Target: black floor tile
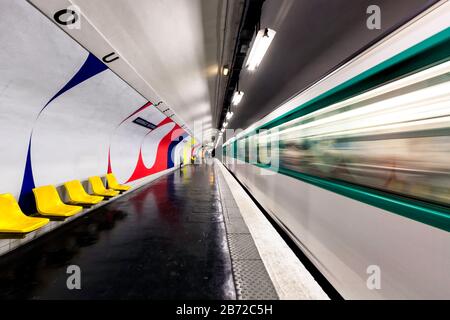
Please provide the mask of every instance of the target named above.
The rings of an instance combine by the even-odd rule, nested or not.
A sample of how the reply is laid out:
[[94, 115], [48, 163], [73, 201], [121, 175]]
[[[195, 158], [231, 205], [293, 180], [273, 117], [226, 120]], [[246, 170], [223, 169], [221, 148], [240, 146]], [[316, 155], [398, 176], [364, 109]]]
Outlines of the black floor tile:
[[[167, 175], [140, 189], [90, 213], [83, 217], [5, 256], [0, 259], [0, 299], [6, 299], [235, 299], [235, 290], [232, 280], [231, 265], [218, 192], [214, 182], [214, 167], [205, 166], [188, 166]], [[68, 290], [66, 283], [68, 275], [66, 271], [69, 264], [81, 267], [81, 290]]]

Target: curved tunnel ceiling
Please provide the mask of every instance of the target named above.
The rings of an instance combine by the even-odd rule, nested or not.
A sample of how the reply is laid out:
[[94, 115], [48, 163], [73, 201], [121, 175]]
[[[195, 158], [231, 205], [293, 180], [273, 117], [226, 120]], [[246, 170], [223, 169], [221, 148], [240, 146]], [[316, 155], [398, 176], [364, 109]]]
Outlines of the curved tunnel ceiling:
[[[277, 32], [275, 37], [259, 68], [255, 72], [251, 73], [244, 69], [240, 73], [240, 90], [244, 91], [245, 95], [238, 107], [233, 107], [234, 116], [230, 121], [228, 128], [244, 129], [273, 111], [284, 102], [321, 78], [359, 50], [387, 32], [392, 27], [417, 14], [429, 5], [437, 1], [423, 0], [379, 0], [375, 2], [371, 0], [350, 1], [346, 0], [266, 0], [262, 6], [261, 27], [269, 27]], [[373, 3], [381, 7], [381, 30], [369, 30], [366, 26], [366, 8]]]
[[181, 0], [176, 2], [139, 0], [128, 1], [118, 0], [31, 0], [29, 1], [54, 22], [54, 13], [76, 5], [80, 10], [80, 28], [74, 28], [69, 25], [58, 25], [66, 32], [91, 52], [100, 58], [110, 55], [108, 59], [121, 58], [108, 63], [108, 67], [128, 83], [148, 100], [155, 104], [159, 102], [158, 108], [189, 132], [195, 134], [200, 140], [199, 133], [213, 129], [212, 116], [217, 93], [218, 70], [222, 62], [224, 46], [223, 41], [226, 31], [225, 24], [227, 17], [241, 14], [228, 10], [229, 2], [221, 0]]

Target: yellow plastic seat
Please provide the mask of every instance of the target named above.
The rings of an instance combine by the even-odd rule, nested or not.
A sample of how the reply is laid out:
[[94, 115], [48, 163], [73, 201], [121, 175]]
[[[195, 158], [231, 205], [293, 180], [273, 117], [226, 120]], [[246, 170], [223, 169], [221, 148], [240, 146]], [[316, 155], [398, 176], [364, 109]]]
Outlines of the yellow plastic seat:
[[27, 233], [35, 230], [40, 228], [48, 223], [50, 219], [44, 218], [30, 217], [25, 215], [22, 211], [16, 200], [13, 195], [9, 194], [0, 194], [0, 233]]
[[118, 191], [127, 191], [131, 189], [131, 186], [119, 184], [114, 174], [110, 173], [106, 175], [108, 186], [108, 188]]
[[101, 196], [96, 196], [90, 195], [86, 192], [79, 180], [74, 180], [65, 183], [64, 185], [67, 191], [68, 196], [71, 204], [80, 205], [93, 205], [99, 203], [105, 198]]
[[119, 191], [116, 191], [112, 189], [106, 189], [100, 177], [96, 176], [94, 176], [89, 178], [89, 181], [91, 184], [94, 195], [108, 197], [113, 197], [119, 194]]
[[68, 205], [62, 202], [58, 193], [55, 187], [51, 185], [47, 186], [44, 186], [32, 189], [36, 200], [36, 204], [39, 214], [47, 216], [62, 217], [67, 217], [72, 216], [80, 212], [83, 208], [80, 206]]

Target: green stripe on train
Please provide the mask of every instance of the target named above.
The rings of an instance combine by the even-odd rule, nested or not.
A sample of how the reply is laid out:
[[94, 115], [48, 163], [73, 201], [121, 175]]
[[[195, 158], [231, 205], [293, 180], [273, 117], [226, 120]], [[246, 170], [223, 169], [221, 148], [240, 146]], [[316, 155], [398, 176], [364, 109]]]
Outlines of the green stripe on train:
[[339, 194], [388, 211], [396, 213], [400, 215], [444, 230], [450, 232], [450, 212], [444, 208], [417, 200], [408, 199], [388, 193], [361, 186], [354, 185], [349, 183], [332, 181], [322, 178], [312, 176], [283, 168], [276, 170], [260, 164], [256, 164], [257, 166], [271, 170], [297, 179]]

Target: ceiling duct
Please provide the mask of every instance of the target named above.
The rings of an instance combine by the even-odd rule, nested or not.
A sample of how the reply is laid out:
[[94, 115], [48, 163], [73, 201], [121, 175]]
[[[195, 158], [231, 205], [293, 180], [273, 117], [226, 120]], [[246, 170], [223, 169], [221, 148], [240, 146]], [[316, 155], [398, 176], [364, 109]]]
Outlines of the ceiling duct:
[[235, 90], [238, 84], [240, 73], [244, 65], [249, 48], [255, 32], [258, 31], [262, 6], [265, 0], [246, 0], [243, 11], [238, 34], [235, 46], [232, 63], [230, 68], [228, 80], [223, 102], [222, 109], [216, 124], [216, 128], [220, 129], [222, 123], [225, 121], [227, 113], [231, 104]]

